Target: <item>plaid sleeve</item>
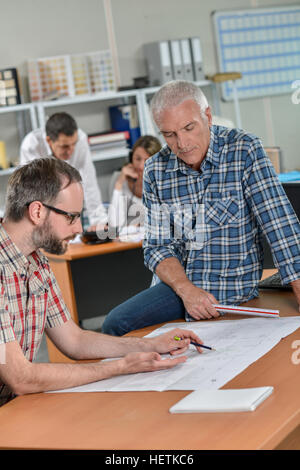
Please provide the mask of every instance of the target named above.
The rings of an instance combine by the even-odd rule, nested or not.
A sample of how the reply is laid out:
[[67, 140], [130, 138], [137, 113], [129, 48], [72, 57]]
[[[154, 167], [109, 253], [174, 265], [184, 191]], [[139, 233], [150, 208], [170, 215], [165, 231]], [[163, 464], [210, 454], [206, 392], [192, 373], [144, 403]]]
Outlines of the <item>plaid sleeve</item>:
[[280, 183], [273, 167], [266, 155], [259, 140], [258, 138], [251, 144], [246, 162], [246, 170], [244, 174], [244, 189], [247, 200], [271, 248], [275, 264], [280, 273], [283, 283], [289, 283], [300, 278], [300, 226], [299, 221]]
[[53, 273], [50, 268], [50, 274], [48, 280], [49, 289], [48, 292], [49, 294], [47, 306], [47, 317], [46, 321], [45, 328], [49, 328], [62, 325], [69, 320], [71, 316], [67, 307], [63, 299], [60, 289]]
[[9, 312], [7, 311], [5, 306], [6, 304], [5, 299], [4, 288], [0, 283], [0, 344], [4, 344], [8, 342], [15, 341], [16, 339], [14, 331], [12, 326], [11, 323]]
[[176, 239], [172, 236], [173, 226], [170, 216], [170, 211], [168, 207], [161, 204], [157, 196], [154, 182], [152, 182], [146, 167], [144, 171], [143, 203], [145, 208], [145, 220], [144, 224], [145, 232], [143, 245], [144, 251], [144, 261], [146, 266], [154, 273], [157, 266], [161, 261], [170, 257], [176, 257], [183, 265], [185, 257], [185, 249], [182, 240]]

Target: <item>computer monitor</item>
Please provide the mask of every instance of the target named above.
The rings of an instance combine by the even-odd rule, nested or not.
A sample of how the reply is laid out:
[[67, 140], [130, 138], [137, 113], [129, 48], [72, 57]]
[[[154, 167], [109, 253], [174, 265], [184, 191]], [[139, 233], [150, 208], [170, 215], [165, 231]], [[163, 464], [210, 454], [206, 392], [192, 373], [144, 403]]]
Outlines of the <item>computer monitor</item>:
[[[298, 182], [294, 182], [282, 183], [282, 185], [290, 202], [293, 207], [298, 218], [300, 221], [300, 181]], [[268, 243], [264, 236], [263, 237], [264, 263], [263, 266], [264, 269], [273, 269], [275, 268], [270, 248]]]

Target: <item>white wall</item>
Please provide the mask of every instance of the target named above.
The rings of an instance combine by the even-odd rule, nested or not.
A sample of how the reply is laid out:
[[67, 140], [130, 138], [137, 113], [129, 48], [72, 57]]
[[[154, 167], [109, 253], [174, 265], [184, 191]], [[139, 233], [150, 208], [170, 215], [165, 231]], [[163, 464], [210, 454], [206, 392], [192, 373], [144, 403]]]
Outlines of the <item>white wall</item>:
[[[14, 0], [0, 0], [1, 21], [0, 40], [0, 68], [16, 66], [21, 74], [24, 98], [27, 98], [26, 61], [33, 58], [63, 54], [86, 52], [107, 49], [109, 44], [105, 21], [103, 0]], [[142, 47], [144, 43], [156, 40], [177, 38], [196, 35], [200, 36], [203, 50], [205, 74], [212, 74], [218, 72], [213, 31], [210, 15], [213, 10], [258, 7], [290, 4], [294, 2], [279, 0], [209, 0], [111, 0], [112, 9], [121, 80], [121, 85], [131, 85], [134, 77], [146, 75], [146, 67]], [[243, 127], [261, 137], [265, 145], [277, 145], [282, 147], [285, 171], [300, 167], [298, 145], [299, 117], [300, 105], [291, 104], [292, 89], [290, 94], [259, 99], [241, 100], [241, 114]], [[66, 110], [73, 114], [81, 127], [88, 132], [94, 132], [106, 129], [109, 124], [106, 108], [93, 105], [85, 105], [81, 107], [70, 107]], [[6, 140], [9, 157], [17, 160], [19, 143], [16, 135], [16, 125], [14, 116], [0, 114], [0, 140]], [[121, 165], [120, 161], [97, 164], [97, 171], [102, 175], [99, 180], [105, 195], [109, 172]], [[233, 104], [221, 102], [222, 115], [234, 120], [235, 116]], [[4, 180], [0, 179], [0, 206], [4, 190]]]

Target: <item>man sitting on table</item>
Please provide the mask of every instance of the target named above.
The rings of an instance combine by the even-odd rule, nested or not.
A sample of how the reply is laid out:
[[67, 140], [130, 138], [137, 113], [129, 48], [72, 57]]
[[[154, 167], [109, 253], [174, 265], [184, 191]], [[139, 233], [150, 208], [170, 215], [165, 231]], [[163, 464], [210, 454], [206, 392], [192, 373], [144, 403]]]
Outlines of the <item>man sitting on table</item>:
[[[11, 175], [7, 191], [5, 216], [0, 226], [0, 405], [5, 403], [16, 395], [66, 388], [96, 381], [118, 375], [171, 368], [187, 359], [183, 356], [163, 360], [159, 353], [169, 353], [174, 356], [185, 351], [192, 340], [201, 344], [200, 339], [191, 331], [176, 329], [169, 333], [153, 338], [118, 338], [82, 329], [72, 321], [46, 257], [39, 249], [56, 254], [65, 253], [69, 241], [82, 230], [80, 219], [83, 201], [83, 193], [80, 175], [77, 170], [61, 160], [45, 158], [35, 160], [19, 168]], [[114, 361], [70, 364], [39, 363], [33, 362], [38, 351], [44, 331], [60, 351], [74, 359], [120, 358]], [[173, 336], [179, 336], [182, 340], [176, 341]]]
[[96, 173], [86, 135], [81, 129], [78, 129], [77, 124], [73, 117], [64, 112], [53, 114], [48, 120], [44, 129], [36, 129], [29, 133], [24, 139], [21, 145], [20, 154], [20, 163], [23, 164], [38, 158], [49, 156], [53, 156], [59, 159], [66, 161], [78, 170], [81, 176], [82, 180], [86, 210], [89, 221], [89, 225], [88, 230], [96, 230], [96, 228], [102, 228], [107, 224], [108, 216], [106, 210], [103, 205], [100, 191], [97, 180]]
[[240, 304], [258, 296], [258, 283], [261, 277], [263, 259], [261, 237], [263, 231], [270, 245], [275, 262], [284, 284], [291, 283], [297, 300], [300, 305], [300, 226], [299, 221], [258, 138], [240, 129], [230, 129], [212, 124], [212, 116], [205, 95], [195, 84], [183, 81], [173, 81], [166, 84], [155, 94], [151, 103], [152, 115], [167, 144], [145, 163], [143, 201], [146, 208], [144, 254], [146, 266], [156, 274], [161, 282], [142, 292], [114, 309], [108, 314], [101, 330], [108, 334], [122, 335], [133, 329], [180, 318], [188, 321], [214, 318], [220, 315], [213, 304]]

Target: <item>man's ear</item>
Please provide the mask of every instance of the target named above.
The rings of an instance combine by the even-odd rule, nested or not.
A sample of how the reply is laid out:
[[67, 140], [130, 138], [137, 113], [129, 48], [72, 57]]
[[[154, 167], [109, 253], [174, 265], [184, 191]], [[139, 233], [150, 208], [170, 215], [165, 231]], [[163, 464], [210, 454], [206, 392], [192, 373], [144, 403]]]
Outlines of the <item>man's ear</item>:
[[211, 108], [208, 106], [205, 110], [205, 114], [208, 120], [208, 124], [210, 128], [212, 125], [212, 117]]
[[46, 217], [46, 210], [42, 203], [39, 201], [32, 201], [28, 207], [28, 214], [29, 218], [34, 225], [39, 225], [43, 223]]
[[47, 135], [46, 136], [46, 140], [49, 146], [51, 147], [52, 142], [51, 138]]

